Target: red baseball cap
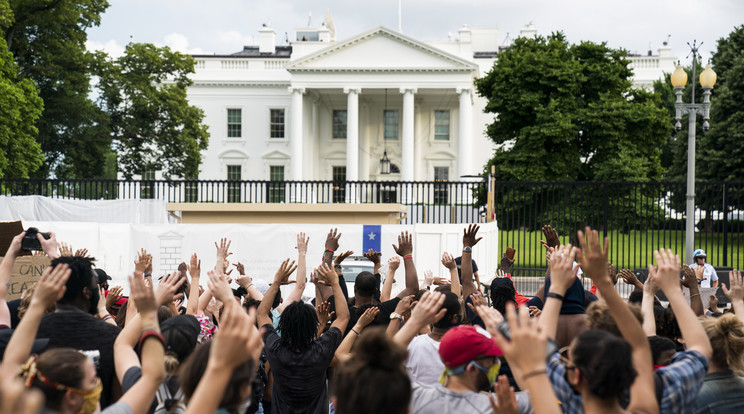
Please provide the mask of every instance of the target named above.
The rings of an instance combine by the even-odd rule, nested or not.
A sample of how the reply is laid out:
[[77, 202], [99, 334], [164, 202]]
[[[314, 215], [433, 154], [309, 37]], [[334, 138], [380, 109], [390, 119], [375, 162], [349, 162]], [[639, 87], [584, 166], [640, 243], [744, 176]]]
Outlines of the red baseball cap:
[[496, 342], [485, 330], [468, 325], [460, 325], [448, 330], [442, 338], [439, 347], [439, 354], [444, 364], [448, 368], [454, 368], [467, 363], [482, 356], [499, 356], [503, 354], [502, 350], [498, 346]]

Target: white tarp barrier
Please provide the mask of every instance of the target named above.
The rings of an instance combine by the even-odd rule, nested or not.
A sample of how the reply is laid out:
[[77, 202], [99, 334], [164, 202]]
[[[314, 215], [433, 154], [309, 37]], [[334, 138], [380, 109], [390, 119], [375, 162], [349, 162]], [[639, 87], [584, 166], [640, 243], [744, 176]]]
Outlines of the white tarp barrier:
[[[54, 231], [58, 240], [71, 244], [74, 249], [87, 248], [90, 255], [97, 259], [97, 265], [105, 270], [114, 279], [110, 285], [128, 286], [127, 277], [134, 269], [133, 261], [137, 250], [145, 247], [154, 257], [153, 273], [155, 277], [176, 269], [180, 261], [188, 262], [192, 253], [196, 253], [202, 261], [203, 276], [215, 263], [215, 242], [224, 236], [232, 241], [230, 250], [235, 253], [228, 258], [232, 263], [241, 261], [250, 275], [270, 282], [282, 260], [289, 258], [296, 259], [296, 234], [303, 230], [310, 238], [308, 253], [308, 271], [320, 264], [326, 236], [331, 227], [327, 224], [186, 224], [144, 225], [24, 221], [24, 227], [36, 227], [43, 232]], [[423, 280], [423, 270], [433, 270], [435, 275], [448, 276], [440, 262], [442, 253], [446, 250], [456, 257], [461, 254], [463, 224], [381, 225], [381, 249], [383, 257], [383, 276], [388, 258], [395, 254], [392, 247], [401, 231], [413, 231], [414, 257], [420, 279]], [[485, 238], [475, 246], [473, 255], [478, 264], [481, 280], [490, 280], [499, 263], [498, 230], [496, 223], [482, 224], [479, 235]], [[336, 226], [342, 234], [339, 251], [353, 250], [357, 256], [362, 254], [363, 226], [358, 224], [345, 224]], [[403, 281], [401, 267], [396, 278], [401, 288]]]
[[17, 220], [32, 221], [77, 222], [112, 223], [167, 224], [169, 220], [165, 201], [161, 200], [81, 200], [52, 198], [40, 196], [0, 196], [0, 221], [13, 221]]

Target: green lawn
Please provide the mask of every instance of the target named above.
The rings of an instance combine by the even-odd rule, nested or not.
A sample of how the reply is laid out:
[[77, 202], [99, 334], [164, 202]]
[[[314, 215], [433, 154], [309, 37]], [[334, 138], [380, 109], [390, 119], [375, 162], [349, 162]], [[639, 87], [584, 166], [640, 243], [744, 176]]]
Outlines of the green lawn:
[[[684, 244], [685, 238], [684, 231], [672, 230], [650, 230], [648, 231], [632, 231], [628, 233], [611, 232], [607, 235], [610, 239], [610, 261], [618, 268], [628, 268], [632, 269], [644, 267], [653, 262], [653, 251], [661, 247], [670, 248], [683, 258], [685, 250]], [[499, 231], [499, 245], [502, 252], [508, 247], [516, 248], [515, 266], [531, 268], [546, 268], [545, 250], [540, 243], [543, 236], [541, 231], [515, 231]], [[708, 253], [708, 262], [714, 266], [724, 266], [723, 233], [695, 233], [696, 248], [703, 248]], [[744, 265], [744, 233], [732, 234], [728, 232], [727, 259], [726, 265], [742, 269]], [[564, 243], [570, 242], [568, 237], [562, 236], [560, 240]]]

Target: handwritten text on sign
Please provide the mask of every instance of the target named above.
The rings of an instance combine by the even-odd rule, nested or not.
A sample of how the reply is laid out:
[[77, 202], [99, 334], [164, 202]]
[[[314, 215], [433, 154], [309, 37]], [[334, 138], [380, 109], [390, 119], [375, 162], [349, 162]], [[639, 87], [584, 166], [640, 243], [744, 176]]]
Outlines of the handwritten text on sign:
[[38, 281], [46, 267], [50, 264], [49, 258], [45, 256], [24, 256], [16, 258], [14, 264], [9, 283], [7, 300], [19, 299], [23, 291], [34, 285]]

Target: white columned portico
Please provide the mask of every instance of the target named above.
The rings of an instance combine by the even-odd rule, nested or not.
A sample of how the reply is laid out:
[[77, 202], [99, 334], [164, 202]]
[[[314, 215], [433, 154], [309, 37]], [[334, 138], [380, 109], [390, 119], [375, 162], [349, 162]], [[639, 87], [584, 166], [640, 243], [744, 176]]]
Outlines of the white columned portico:
[[403, 181], [414, 181], [414, 94], [418, 91], [414, 88], [401, 88], [400, 91], [403, 95], [402, 128], [401, 180]]
[[347, 181], [357, 181], [359, 178], [359, 124], [359, 110], [358, 97], [360, 92], [360, 88], [344, 88], [344, 91], [347, 95], [347, 126], [346, 159], [346, 177]]
[[303, 112], [303, 95], [305, 92], [305, 88], [294, 87], [290, 87], [289, 90], [291, 94], [291, 138], [290, 142], [291, 160], [291, 179], [298, 181], [304, 179], [303, 172]]
[[463, 88], [457, 90], [459, 97], [459, 125], [458, 148], [458, 176], [456, 181], [460, 180], [462, 176], [473, 174], [472, 155], [472, 93], [472, 89]]

